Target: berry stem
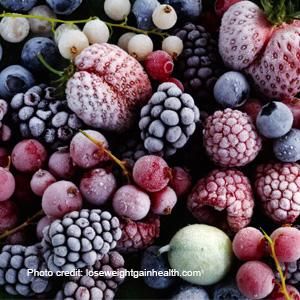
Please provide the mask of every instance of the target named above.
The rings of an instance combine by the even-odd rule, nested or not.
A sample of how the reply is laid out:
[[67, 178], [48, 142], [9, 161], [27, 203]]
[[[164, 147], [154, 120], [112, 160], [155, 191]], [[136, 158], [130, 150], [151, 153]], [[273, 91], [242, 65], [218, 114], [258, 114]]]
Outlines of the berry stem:
[[31, 217], [27, 219], [24, 223], [13, 229], [8, 231], [6, 231], [2, 234], [0, 235], [0, 239], [2, 239], [22, 229], [31, 224], [33, 220], [40, 216], [44, 215], [44, 213], [43, 209], [39, 211]]
[[41, 53], [37, 53], [37, 56], [44, 66], [52, 72], [58, 76], [60, 76], [60, 77], [64, 75], [64, 72], [63, 71], [59, 71], [51, 67], [46, 61], [43, 57]]
[[166, 245], [162, 247], [158, 250], [157, 254], [159, 257], [162, 253], [170, 251], [171, 247], [171, 245], [169, 244], [167, 245]]
[[80, 129], [78, 130], [85, 136], [99, 147], [103, 153], [107, 154], [110, 158], [110, 159], [114, 161], [120, 166], [123, 171], [123, 175], [124, 175], [127, 177], [129, 185], [131, 181], [130, 179], [131, 175], [131, 174], [127, 168], [125, 167], [126, 163], [127, 162], [119, 160], [117, 157], [116, 158], [113, 154], [103, 147], [103, 142], [100, 142], [96, 140], [88, 134]]
[[285, 281], [285, 277], [283, 273], [282, 274], [282, 269], [277, 258], [275, 251], [275, 246], [276, 238], [283, 233], [278, 233], [274, 238], [272, 242], [272, 240], [266, 233], [262, 228], [260, 228], [263, 233], [264, 237], [266, 238], [269, 243], [271, 249], [270, 252], [271, 257], [274, 259], [276, 265], [277, 271], [278, 271], [280, 276], [281, 282], [280, 286], [281, 288], [280, 292], [284, 294], [287, 300], [290, 300], [294, 298], [292, 296], [291, 298], [287, 291]]
[[9, 171], [10, 170], [11, 162], [11, 156], [8, 156], [8, 162], [6, 168], [5, 166], [5, 170]]

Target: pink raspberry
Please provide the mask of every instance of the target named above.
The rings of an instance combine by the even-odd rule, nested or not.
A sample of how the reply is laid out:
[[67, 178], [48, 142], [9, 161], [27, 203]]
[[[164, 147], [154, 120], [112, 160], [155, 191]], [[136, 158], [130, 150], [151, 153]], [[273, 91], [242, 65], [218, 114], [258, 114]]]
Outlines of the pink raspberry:
[[262, 140], [255, 127], [251, 118], [247, 114], [240, 111], [228, 108], [223, 111], [217, 111], [211, 116], [207, 118], [204, 124], [204, 135], [203, 139], [206, 152], [210, 159], [217, 165], [224, 167], [228, 167], [243, 166], [254, 160], [261, 148]]
[[296, 163], [271, 163], [267, 164], [262, 164], [257, 167], [255, 174], [255, 180], [254, 187], [259, 199], [259, 201], [264, 213], [276, 223], [281, 224], [292, 223], [296, 220], [300, 213], [300, 165]]
[[[197, 220], [201, 223], [215, 226], [223, 230], [228, 234], [232, 234], [249, 225], [253, 214], [254, 198], [251, 186], [248, 178], [239, 171], [229, 168], [219, 170], [217, 169], [213, 170], [207, 175], [196, 183], [188, 197], [187, 206]], [[227, 211], [227, 217], [224, 212]]]
[[160, 220], [159, 216], [150, 212], [142, 221], [136, 221], [138, 222], [131, 221], [127, 221], [123, 219], [120, 219], [120, 227], [122, 231], [121, 239], [117, 242], [116, 251], [123, 253], [133, 253], [146, 248], [153, 243], [155, 239], [159, 236]]

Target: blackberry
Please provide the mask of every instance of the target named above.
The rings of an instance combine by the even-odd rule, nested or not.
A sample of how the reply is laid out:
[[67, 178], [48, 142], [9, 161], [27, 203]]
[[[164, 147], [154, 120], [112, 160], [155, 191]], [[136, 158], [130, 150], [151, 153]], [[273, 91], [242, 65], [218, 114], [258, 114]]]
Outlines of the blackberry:
[[141, 130], [141, 137], [144, 141], [144, 145], [150, 154], [154, 154], [166, 157], [173, 155], [177, 149], [181, 148], [185, 145], [189, 138], [195, 131], [196, 125], [199, 120], [200, 115], [198, 107], [195, 105], [194, 100], [189, 94], [183, 92], [173, 83], [167, 82], [159, 85], [157, 92], [154, 93], [148, 102], [141, 110], [141, 118], [139, 123], [139, 127]]
[[50, 145], [52, 150], [56, 150], [58, 148], [69, 144], [70, 140], [80, 127], [82, 129], [82, 121], [68, 108], [66, 100], [59, 100], [52, 94], [55, 88], [42, 84], [31, 88], [24, 93], [19, 93], [12, 98], [10, 105], [12, 110], [11, 115], [12, 122], [18, 132], [20, 132], [22, 138], [34, 138], [47, 145]]
[[99, 209], [88, 210], [83, 208], [80, 212], [74, 211], [65, 215], [62, 220], [56, 219], [51, 225], [46, 227], [43, 232], [44, 236], [42, 243], [44, 251], [44, 256], [47, 262], [48, 269], [54, 272], [61, 270], [65, 271], [69, 271], [94, 265], [96, 261], [102, 258], [104, 254], [108, 253], [112, 249], [116, 247], [118, 241], [121, 237], [122, 232], [119, 226], [119, 221], [117, 217], [113, 217], [108, 211], [102, 211]]
[[[103, 256], [101, 260], [96, 261], [94, 265], [81, 270], [83, 276], [69, 276], [64, 283], [62, 289], [57, 294], [55, 298], [56, 300], [65, 299], [95, 299], [99, 300], [104, 299], [108, 300], [114, 298], [117, 288], [125, 279], [124, 259], [122, 255], [115, 251], [111, 251]], [[98, 277], [97, 272], [107, 272], [107, 275]]]
[[218, 51], [218, 43], [204, 27], [188, 22], [181, 28], [176, 28], [171, 35], [175, 35], [182, 39], [184, 47], [182, 52], [174, 63], [174, 74], [176, 78], [180, 79], [184, 86], [185, 92], [191, 94], [197, 102], [196, 103], [200, 108], [211, 113], [218, 108], [217, 102], [214, 100], [213, 91], [214, 86], [218, 78], [224, 73], [225, 69], [224, 65]]
[[5, 245], [2, 250], [0, 256], [0, 285], [5, 287], [6, 292], [12, 295], [19, 295], [27, 297], [34, 296], [40, 296], [49, 292], [52, 286], [51, 276], [35, 276], [34, 273], [29, 273], [28, 270], [31, 269], [41, 272], [46, 270], [47, 266], [42, 254], [40, 244], [31, 246], [13, 245]]

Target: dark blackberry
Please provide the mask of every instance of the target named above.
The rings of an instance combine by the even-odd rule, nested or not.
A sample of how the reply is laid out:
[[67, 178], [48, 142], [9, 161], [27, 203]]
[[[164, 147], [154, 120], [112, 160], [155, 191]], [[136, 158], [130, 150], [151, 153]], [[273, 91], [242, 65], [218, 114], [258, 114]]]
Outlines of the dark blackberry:
[[191, 94], [194, 98], [201, 111], [202, 109], [210, 113], [216, 110], [218, 107], [213, 95], [213, 88], [218, 78], [224, 73], [225, 69], [224, 65], [218, 51], [218, 43], [204, 27], [188, 22], [181, 28], [175, 29], [172, 34], [177, 36], [182, 39], [184, 47], [183, 51], [174, 62], [174, 76], [179, 79], [180, 79], [184, 86], [185, 92]]
[[183, 92], [173, 83], [167, 82], [159, 85], [157, 92], [154, 93], [148, 102], [141, 110], [141, 118], [139, 123], [139, 127], [141, 130], [141, 137], [144, 141], [145, 148], [152, 154], [168, 157], [174, 154], [176, 150], [183, 147], [194, 132], [196, 128], [196, 125], [199, 120], [200, 115], [198, 107], [195, 105], [194, 100], [189, 94]]
[[19, 295], [27, 297], [32, 296], [40, 296], [49, 292], [52, 286], [52, 276], [36, 276], [32, 273], [28, 273], [30, 268], [39, 272], [47, 270], [47, 266], [42, 254], [40, 244], [31, 246], [13, 245], [5, 245], [2, 250], [0, 256], [0, 285], [4, 286], [8, 294], [15, 295]]
[[[56, 300], [65, 299], [95, 299], [99, 300], [106, 299], [106, 300], [113, 299], [118, 286], [125, 280], [124, 258], [117, 251], [113, 251], [106, 254], [92, 266], [87, 267], [86, 269], [82, 269], [82, 276], [69, 276], [64, 283], [62, 289], [57, 294], [55, 298]], [[112, 275], [100, 276], [96, 275], [97, 272], [111, 272]]]
[[44, 256], [47, 262], [48, 269], [54, 272], [62, 270], [65, 271], [71, 271], [76, 269], [94, 265], [96, 261], [102, 258], [104, 254], [108, 253], [112, 249], [116, 247], [118, 241], [121, 237], [122, 232], [119, 226], [119, 221], [117, 217], [113, 217], [108, 211], [102, 211], [99, 209], [88, 210], [83, 208], [80, 212], [74, 211], [65, 215], [62, 220], [56, 220], [43, 230], [44, 237], [41, 243], [44, 250]]
[[24, 93], [19, 93], [12, 98], [10, 105], [12, 110], [11, 115], [12, 122], [17, 130], [21, 134], [22, 138], [33, 138], [37, 139], [43, 143], [51, 146], [52, 150], [56, 150], [58, 148], [69, 144], [70, 141], [73, 136], [82, 126], [82, 121], [68, 108], [66, 100], [59, 100], [53, 95], [54, 87], [50, 87], [42, 84], [31, 88]]

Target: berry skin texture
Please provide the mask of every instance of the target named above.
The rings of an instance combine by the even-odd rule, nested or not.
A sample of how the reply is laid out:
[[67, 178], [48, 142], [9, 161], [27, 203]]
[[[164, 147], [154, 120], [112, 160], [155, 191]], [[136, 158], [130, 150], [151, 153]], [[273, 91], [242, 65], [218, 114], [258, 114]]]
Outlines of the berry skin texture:
[[263, 257], [266, 249], [266, 245], [265, 240], [262, 233], [257, 229], [253, 227], [246, 227], [238, 231], [234, 237], [232, 244], [234, 254], [238, 257], [237, 258], [243, 261], [258, 260]]
[[257, 116], [256, 121], [256, 125], [259, 132], [264, 136], [268, 138], [278, 138], [284, 135], [289, 132], [292, 126], [293, 122], [293, 115], [290, 109], [284, 104], [280, 102], [276, 101], [271, 101], [262, 107], [262, 108]]
[[182, 197], [186, 195], [190, 192], [193, 183], [191, 175], [184, 170], [180, 167], [173, 167], [172, 170], [172, 176], [170, 180], [168, 185], [174, 190], [178, 198]]
[[54, 220], [48, 217], [49, 216], [45, 216], [39, 220], [36, 227], [36, 232], [38, 240], [42, 241], [43, 237], [43, 229], [48, 226], [50, 226], [53, 221]]
[[181, 285], [178, 292], [177, 292], [169, 299], [172, 300], [178, 300], [189, 299], [193, 299], [210, 300], [210, 298], [208, 294], [204, 288], [200, 286], [194, 285]]
[[46, 2], [55, 13], [64, 15], [68, 15], [75, 11], [79, 6], [81, 4], [82, 0], [46, 0]]
[[111, 199], [115, 192], [117, 188], [117, 183], [115, 178], [112, 173], [107, 173], [106, 169], [99, 168], [95, 168], [84, 174], [84, 175], [80, 181], [80, 191], [84, 199], [88, 202], [94, 205], [100, 206], [105, 204]]
[[178, 56], [182, 53], [183, 49], [183, 44], [182, 40], [179, 37], [172, 35], [165, 38], [162, 43], [162, 50], [168, 53], [172, 58], [173, 59], [177, 59]]
[[[77, 133], [71, 141], [70, 146], [70, 155], [74, 163], [80, 167], [80, 168], [87, 169], [95, 166], [101, 162], [106, 162], [109, 158], [106, 154], [103, 154], [100, 148], [81, 133]], [[93, 138], [98, 141], [103, 143], [103, 147], [108, 150], [108, 143], [106, 139], [100, 132], [93, 130], [86, 130], [85, 132]]]
[[1, 19], [0, 26], [0, 30], [1, 36], [4, 40], [9, 42], [12, 43], [18, 43], [22, 41], [28, 36], [30, 28], [29, 22], [26, 18], [18, 17], [14, 18], [8, 17], [4, 17]]
[[239, 269], [237, 273], [236, 278], [237, 284], [239, 289], [243, 295], [251, 299], [262, 299], [271, 293], [273, 289], [275, 284], [274, 282], [275, 278], [272, 269], [264, 263], [259, 261], [250, 261], [243, 264]]
[[19, 13], [22, 12], [28, 12], [32, 7], [36, 5], [37, 1], [38, 0], [32, 0], [18, 1], [2, 0], [0, 1], [1, 5], [5, 10]]
[[243, 1], [241, 0], [216, 0], [214, 5], [215, 11], [217, 15], [221, 20], [224, 14], [229, 8], [229, 7], [238, 2]]
[[147, 57], [148, 55], [152, 53], [153, 49], [153, 43], [150, 37], [144, 34], [137, 34], [131, 38], [128, 43], [127, 47], [128, 53], [138, 61], [144, 61]]
[[8, 200], [0, 202], [0, 232], [2, 233], [6, 231], [6, 230], [10, 230], [16, 227], [19, 221], [19, 210], [18, 206], [14, 202], [10, 200]]
[[[197, 182], [188, 197], [187, 203], [187, 207], [199, 222], [211, 225], [216, 226], [229, 234], [236, 232], [249, 225], [253, 214], [254, 198], [251, 186], [249, 179], [240, 172], [234, 169], [215, 169]], [[226, 210], [227, 214], [226, 218], [219, 212]]]
[[152, 20], [156, 27], [160, 29], [166, 30], [171, 28], [175, 25], [177, 20], [177, 16], [176, 12], [173, 8], [172, 6], [164, 4], [157, 6], [154, 10], [152, 16]]
[[15, 188], [15, 180], [13, 175], [12, 175], [10, 171], [2, 167], [0, 167], [0, 202], [3, 201], [7, 200], [11, 197], [14, 192]]
[[292, 127], [298, 129], [300, 129], [300, 99], [295, 97], [292, 98], [283, 100], [282, 103], [288, 106], [291, 111], [293, 115], [293, 123]]
[[148, 213], [150, 209], [150, 199], [147, 193], [140, 188], [136, 186], [132, 185], [124, 185], [117, 190], [114, 195], [112, 200], [112, 204], [113, 208], [117, 215], [124, 218], [128, 218], [135, 221], [143, 219]]
[[40, 169], [42, 169], [46, 162], [47, 158], [47, 152], [45, 147], [41, 143], [36, 140], [32, 139], [25, 139], [15, 145], [15, 147], [13, 148], [11, 157], [13, 166], [18, 170], [22, 172], [29, 173], [34, 172]]
[[121, 132], [130, 128], [133, 124], [136, 116], [142, 106], [147, 102], [151, 95], [152, 91], [151, 85], [148, 76], [141, 65], [132, 57], [117, 46], [105, 43], [103, 44], [94, 44], [85, 49], [75, 60], [75, 65], [78, 70], [68, 82], [66, 90], [66, 98], [68, 102], [68, 106], [88, 125], [108, 131]]
[[281, 137], [274, 140], [273, 143], [273, 151], [276, 158], [283, 162], [295, 162], [299, 160], [300, 158], [300, 143], [299, 145], [300, 137], [300, 130], [298, 129], [292, 128], [288, 133]]
[[255, 127], [251, 118], [247, 114], [240, 111], [228, 108], [223, 111], [217, 111], [211, 116], [207, 118], [204, 124], [204, 134], [203, 139], [206, 152], [210, 159], [217, 165], [224, 167], [232, 167], [243, 166], [254, 160], [261, 148], [262, 144], [262, 140]]
[[258, 197], [258, 204], [261, 206], [263, 213], [273, 220], [276, 224], [283, 224], [292, 223], [296, 220], [300, 213], [300, 166], [296, 163], [271, 163], [269, 164], [262, 164], [257, 167], [255, 174], [254, 189]]
[[162, 50], [157, 50], [148, 55], [144, 63], [145, 68], [147, 73], [149, 77], [155, 80], [162, 81], [167, 78], [171, 75], [173, 71], [174, 65], [172, 58], [168, 53]]
[[18, 93], [21, 93], [26, 91], [30, 88], [35, 85], [35, 81], [34, 77], [31, 72], [22, 66], [18, 65], [10, 65], [1, 71], [0, 76], [0, 96], [4, 99], [9, 99]]
[[277, 228], [270, 236], [273, 242], [276, 236], [274, 249], [275, 249], [276, 256], [279, 262], [290, 262], [297, 261], [300, 257], [300, 232], [297, 228], [289, 227], [280, 227], [282, 228]]
[[169, 180], [168, 172], [170, 170], [166, 162], [163, 158], [153, 155], [145, 155], [137, 160], [134, 166], [132, 175], [135, 183], [148, 192], [156, 192], [164, 188], [168, 184]]
[[108, 28], [106, 24], [102, 21], [98, 19], [96, 19], [88, 22], [84, 25], [83, 32], [87, 37], [90, 44], [99, 43], [97, 44], [105, 43], [108, 41], [110, 33]]
[[128, 16], [129, 12], [130, 14], [131, 4], [129, 0], [105, 0], [104, 5], [104, 10], [107, 16], [113, 20], [118, 21], [124, 20], [124, 16]]
[[214, 88], [214, 96], [217, 102], [222, 106], [226, 108], [229, 107], [229, 108], [238, 107], [244, 104], [249, 97], [250, 91], [250, 87], [245, 76], [239, 72], [231, 71], [222, 75], [216, 82]]
[[[286, 300], [286, 298], [285, 294], [281, 292], [281, 288], [278, 286], [276, 286], [272, 292], [268, 297], [269, 299], [276, 300]], [[288, 284], [286, 284], [286, 289], [290, 297], [292, 297], [293, 300], [300, 300], [300, 294], [298, 290], [292, 285]]]
[[247, 113], [251, 118], [252, 116], [253, 121], [256, 122], [256, 119], [258, 114], [263, 106], [263, 105], [262, 101], [256, 98], [251, 98], [248, 98], [246, 102], [241, 106], [239, 108], [240, 111]]
[[82, 197], [80, 192], [77, 186], [73, 183], [69, 181], [65, 181], [61, 180], [54, 183], [49, 186], [44, 192], [42, 198], [42, 207], [46, 215], [50, 218], [60, 219], [66, 214], [73, 211], [79, 211], [82, 206]]

